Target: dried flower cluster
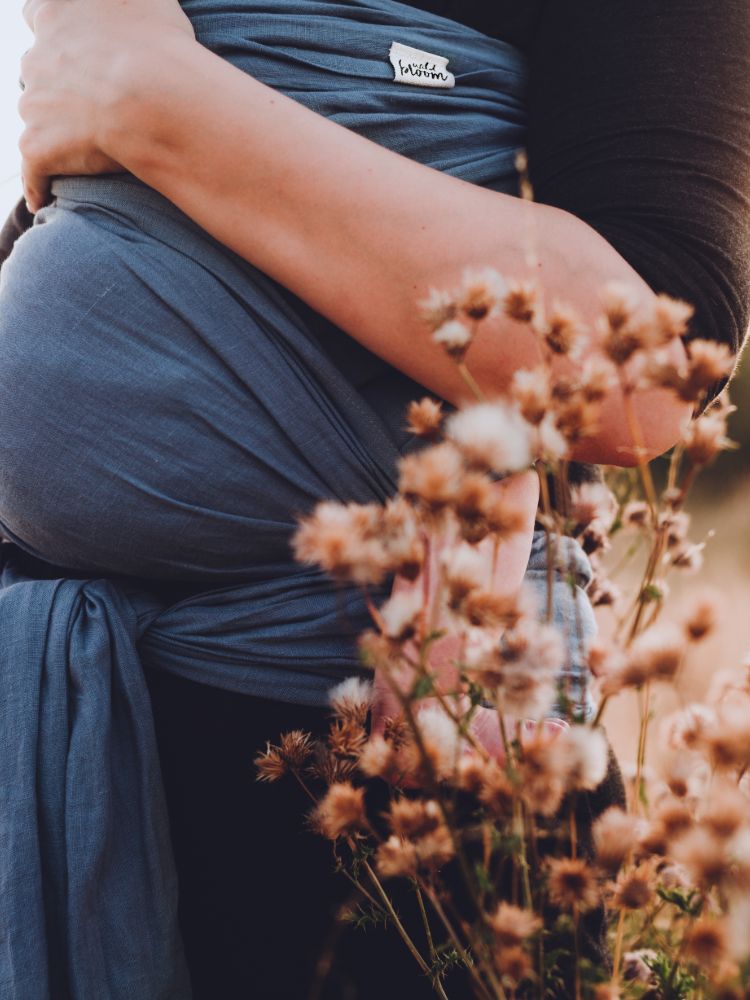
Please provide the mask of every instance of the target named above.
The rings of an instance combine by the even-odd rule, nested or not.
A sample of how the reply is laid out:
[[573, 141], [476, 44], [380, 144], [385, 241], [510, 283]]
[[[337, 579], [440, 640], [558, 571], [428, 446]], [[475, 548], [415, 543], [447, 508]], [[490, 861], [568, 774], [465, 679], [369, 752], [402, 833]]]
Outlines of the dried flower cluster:
[[[730, 373], [733, 361], [723, 347], [693, 339], [684, 365], [671, 362], [670, 345], [686, 334], [692, 309], [663, 295], [647, 306], [621, 284], [604, 288], [599, 316], [588, 325], [564, 302], [545, 303], [536, 285], [474, 269], [454, 292], [433, 290], [420, 309], [435, 343], [452, 358], [476, 401], [450, 413], [428, 397], [408, 407], [408, 428], [423, 444], [400, 461], [397, 496], [383, 505], [326, 502], [301, 521], [293, 543], [298, 559], [321, 568], [340, 584], [370, 589], [395, 578], [392, 595], [378, 607], [369, 600], [373, 627], [361, 637], [362, 658], [375, 683], [350, 678], [331, 692], [331, 726], [325, 739], [291, 731], [257, 758], [258, 776], [268, 783], [292, 774], [315, 799], [312, 828], [332, 842], [338, 863], [362, 895], [361, 919], [391, 922], [440, 997], [516, 998], [745, 997], [750, 976], [750, 669], [719, 677], [709, 705], [687, 705], [668, 719], [660, 736], [667, 767], [661, 780], [650, 780], [645, 762], [652, 699], [662, 686], [679, 686], [684, 664], [716, 626], [716, 606], [702, 596], [681, 620], [663, 620], [669, 573], [700, 568], [704, 542], [690, 541], [685, 501], [697, 472], [728, 446], [726, 402], [704, 407], [707, 392]], [[586, 657], [599, 699], [593, 719], [568, 690], [565, 669], [577, 637], [563, 633], [554, 621], [554, 584], [571, 572], [556, 556], [563, 535], [576, 539], [593, 564], [592, 603], [612, 610], [616, 639], [590, 643]], [[502, 484], [507, 476], [532, 468], [539, 474], [541, 503], [537, 518], [548, 534], [548, 600], [542, 608], [525, 591], [509, 595], [499, 587], [504, 546], [529, 520]], [[537, 368], [517, 372], [503, 398], [485, 398], [466, 362], [482, 322], [520, 323], [532, 331], [540, 350]], [[630, 418], [637, 469], [617, 472], [610, 482], [568, 483], [569, 462], [579, 444], [598, 431], [602, 408], [615, 392]], [[658, 487], [646, 461], [633, 405], [636, 392], [657, 386], [694, 405], [696, 414], [670, 457], [666, 482]], [[613, 772], [602, 721], [609, 701], [626, 688], [638, 693], [642, 717], [628, 803], [611, 804], [591, 823], [585, 816]], [[620, 534], [645, 561], [638, 593], [628, 601], [605, 573], [612, 540]], [[401, 919], [387, 890], [392, 878], [410, 881], [422, 930]]]

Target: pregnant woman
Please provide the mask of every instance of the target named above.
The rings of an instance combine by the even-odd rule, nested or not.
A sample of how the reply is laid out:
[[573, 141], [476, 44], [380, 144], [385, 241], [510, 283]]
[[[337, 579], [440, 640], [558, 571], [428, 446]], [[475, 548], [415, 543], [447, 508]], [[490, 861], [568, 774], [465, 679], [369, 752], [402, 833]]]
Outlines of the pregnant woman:
[[[253, 787], [249, 762], [258, 745], [295, 726], [318, 729], [330, 685], [360, 669], [353, 639], [368, 619], [361, 597], [292, 562], [288, 543], [296, 518], [322, 499], [381, 500], [393, 491], [395, 462], [413, 443], [402, 429], [404, 405], [425, 388], [454, 404], [463, 398], [454, 367], [430, 341], [414, 306], [433, 287], [453, 286], [466, 265], [491, 265], [512, 276], [533, 278], [591, 320], [600, 284], [625, 280], [646, 306], [662, 290], [696, 305], [692, 333], [739, 347], [750, 315], [750, 23], [745, 0], [515, 0], [484, 4], [379, 0], [184, 0], [34, 0], [25, 7], [38, 41], [23, 62], [24, 176], [34, 226], [22, 208], [6, 229], [0, 290], [0, 521], [5, 539], [0, 597], [0, 928], [0, 998], [180, 998], [195, 998], [304, 997], [334, 909], [315, 840], [299, 832], [300, 801]], [[535, 343], [522, 327], [498, 319], [472, 347], [472, 366], [487, 393], [502, 391], [517, 370], [535, 364]], [[506, 587], [543, 570], [543, 554], [533, 542], [535, 480], [523, 475], [505, 486], [526, 509], [528, 526], [503, 553]], [[575, 457], [583, 462], [633, 463], [633, 445], [619, 399], [613, 395], [596, 436]], [[635, 401], [651, 455], [674, 443], [686, 412], [663, 392], [642, 392]], [[400, 980], [375, 969], [351, 973], [359, 997], [380, 996]], [[526, 145], [538, 204], [517, 199], [516, 151]], [[576, 648], [570, 670], [586, 686]]]

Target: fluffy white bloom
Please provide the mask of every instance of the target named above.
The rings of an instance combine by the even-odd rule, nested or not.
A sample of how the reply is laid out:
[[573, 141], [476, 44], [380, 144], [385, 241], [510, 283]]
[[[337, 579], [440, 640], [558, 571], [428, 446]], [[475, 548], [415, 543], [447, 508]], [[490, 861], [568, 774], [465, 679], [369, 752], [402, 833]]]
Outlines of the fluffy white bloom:
[[366, 715], [372, 703], [373, 688], [371, 683], [357, 677], [349, 677], [330, 690], [328, 695], [329, 703], [336, 714], [343, 716], [353, 716]]
[[612, 527], [618, 510], [618, 505], [613, 493], [604, 483], [583, 483], [571, 489], [570, 517], [576, 524], [587, 525], [594, 521], [600, 522], [607, 531]]
[[394, 594], [380, 609], [380, 614], [387, 637], [397, 640], [407, 638], [412, 632], [423, 606], [423, 597], [419, 591]]
[[548, 412], [537, 428], [540, 458], [550, 461], [559, 461], [569, 456], [569, 446], [567, 440], [557, 426], [553, 412]]
[[518, 471], [529, 466], [532, 460], [532, 429], [513, 406], [500, 402], [494, 403], [482, 403], [467, 407], [453, 415], [447, 423], [446, 436], [456, 444], [470, 464], [490, 469], [498, 473]]
[[456, 725], [439, 706], [426, 706], [417, 713], [416, 721], [426, 746], [432, 757], [437, 777], [441, 779], [447, 778], [454, 773], [462, 750], [462, 742]]
[[606, 739], [602, 731], [585, 725], [576, 725], [567, 729], [558, 739], [559, 753], [564, 754], [569, 776], [569, 786], [583, 790], [594, 790], [605, 778], [608, 765], [608, 747]]
[[443, 347], [449, 354], [461, 357], [468, 350], [473, 338], [472, 331], [461, 321], [452, 319], [441, 325], [433, 334], [433, 341]]

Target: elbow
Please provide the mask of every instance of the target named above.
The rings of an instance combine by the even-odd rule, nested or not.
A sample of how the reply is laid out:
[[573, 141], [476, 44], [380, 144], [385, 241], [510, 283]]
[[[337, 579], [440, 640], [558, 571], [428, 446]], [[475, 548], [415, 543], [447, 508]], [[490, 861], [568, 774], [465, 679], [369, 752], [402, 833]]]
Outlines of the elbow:
[[595, 434], [582, 440], [574, 450], [574, 459], [580, 462], [629, 468], [651, 461], [669, 451], [679, 441], [692, 414], [692, 405], [682, 402], [671, 392], [653, 389], [635, 393], [629, 400], [619, 399], [613, 404], [604, 408], [599, 426]]

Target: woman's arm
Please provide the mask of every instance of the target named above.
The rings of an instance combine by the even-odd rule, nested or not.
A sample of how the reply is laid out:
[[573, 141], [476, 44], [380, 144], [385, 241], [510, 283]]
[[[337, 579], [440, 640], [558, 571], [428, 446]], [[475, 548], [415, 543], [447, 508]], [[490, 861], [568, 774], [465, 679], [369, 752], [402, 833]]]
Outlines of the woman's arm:
[[[334, 124], [235, 69], [181, 33], [127, 35], [125, 20], [104, 32], [101, 0], [97, 34], [80, 17], [92, 0], [44, 4], [36, 23], [42, 43], [36, 61], [28, 60], [23, 74], [52, 74], [47, 87], [88, 107], [86, 115], [96, 123], [96, 147], [171, 199], [213, 235], [281, 283], [381, 357], [451, 402], [464, 396], [453, 364], [432, 344], [414, 306], [430, 287], [454, 286], [466, 264], [491, 265], [510, 276], [537, 278], [548, 296], [566, 299], [586, 321], [595, 317], [598, 288], [612, 278], [632, 284], [646, 304], [655, 294], [617, 251], [586, 222], [561, 209], [484, 190], [408, 160]], [[503, 318], [488, 325], [472, 347], [470, 365], [488, 393], [504, 389], [515, 371], [539, 363], [535, 337], [525, 328]], [[687, 411], [664, 392], [642, 392], [636, 401], [648, 450], [657, 454], [674, 443]], [[593, 461], [632, 464], [633, 444], [619, 399], [611, 399], [599, 433], [575, 457]], [[33, 142], [44, 134], [43, 125], [25, 140], [26, 159], [38, 165], [44, 161]], [[39, 54], [55, 52], [54, 67], [41, 68]], [[69, 20], [78, 5], [78, 28], [73, 30]]]

